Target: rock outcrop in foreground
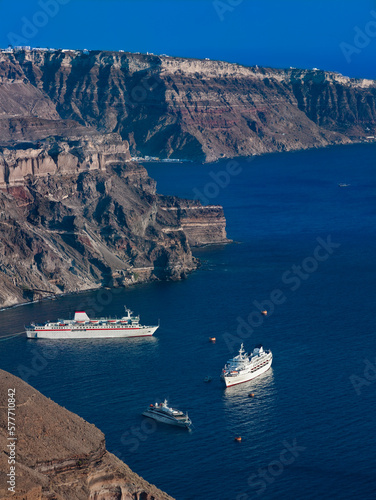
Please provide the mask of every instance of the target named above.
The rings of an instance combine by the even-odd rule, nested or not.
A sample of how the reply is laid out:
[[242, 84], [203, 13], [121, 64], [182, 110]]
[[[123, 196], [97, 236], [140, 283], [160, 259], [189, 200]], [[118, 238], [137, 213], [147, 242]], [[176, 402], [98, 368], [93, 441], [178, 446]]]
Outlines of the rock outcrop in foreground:
[[76, 133], [79, 127], [92, 127], [104, 133], [118, 132], [129, 143], [133, 155], [149, 155], [163, 157], [190, 158], [211, 161], [221, 158], [320, 147], [332, 144], [344, 144], [364, 140], [376, 134], [376, 81], [347, 78], [337, 73], [313, 70], [248, 67], [224, 62], [118, 52], [92, 51], [85, 53], [78, 51], [21, 51], [10, 54], [0, 54], [0, 77], [4, 83], [0, 92], [0, 129], [3, 140], [35, 139], [37, 128], [46, 136], [57, 133], [59, 125], [64, 136]]
[[[174, 500], [170, 496], [155, 487], [130, 470], [128, 466], [106, 450], [104, 434], [96, 427], [47, 398], [19, 378], [0, 369], [0, 443], [1, 447], [0, 464], [0, 500], [10, 499], [21, 500]], [[15, 389], [16, 412], [16, 443], [15, 464], [12, 464], [13, 452], [10, 445], [7, 416], [8, 389]], [[11, 465], [15, 467], [15, 494], [8, 490], [12, 483], [8, 483]]]

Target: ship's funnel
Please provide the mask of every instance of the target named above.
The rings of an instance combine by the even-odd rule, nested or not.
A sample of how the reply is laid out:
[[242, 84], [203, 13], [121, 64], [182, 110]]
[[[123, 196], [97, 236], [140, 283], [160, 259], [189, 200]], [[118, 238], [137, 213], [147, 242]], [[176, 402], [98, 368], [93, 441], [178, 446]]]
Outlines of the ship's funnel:
[[74, 321], [89, 321], [90, 319], [87, 314], [83, 311], [76, 311], [74, 317]]

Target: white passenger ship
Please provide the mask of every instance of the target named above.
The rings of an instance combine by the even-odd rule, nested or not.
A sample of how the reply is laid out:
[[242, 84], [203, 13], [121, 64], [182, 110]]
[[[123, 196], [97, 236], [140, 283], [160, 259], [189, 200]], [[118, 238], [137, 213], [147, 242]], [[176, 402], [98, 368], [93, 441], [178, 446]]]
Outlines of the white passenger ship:
[[73, 320], [58, 320], [55, 322], [47, 322], [43, 324], [35, 324], [33, 323], [25, 328], [27, 337], [35, 339], [80, 339], [103, 338], [120, 338], [131, 337], [152, 336], [159, 326], [146, 326], [140, 325], [140, 316], [133, 316], [131, 311], [125, 307], [125, 316], [119, 319], [106, 318], [90, 319], [84, 311], [76, 311]]
[[266, 372], [271, 366], [273, 357], [271, 350], [264, 350], [261, 345], [257, 346], [249, 355], [245, 353], [243, 344], [242, 343], [238, 355], [228, 361], [222, 371], [221, 377], [227, 387], [235, 385], [249, 381]]
[[181, 427], [189, 428], [192, 424], [191, 420], [189, 419], [188, 414], [184, 414], [182, 411], [169, 407], [166, 398], [163, 403], [157, 404], [159, 403], [151, 404], [148, 409], [143, 412], [143, 415], [151, 418], [160, 422]]

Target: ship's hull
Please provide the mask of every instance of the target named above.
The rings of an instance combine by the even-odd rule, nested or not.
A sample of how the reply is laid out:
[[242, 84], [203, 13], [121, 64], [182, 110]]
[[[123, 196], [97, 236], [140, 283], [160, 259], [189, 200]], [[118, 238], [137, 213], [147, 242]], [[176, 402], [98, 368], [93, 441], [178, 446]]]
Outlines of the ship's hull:
[[117, 338], [152, 336], [159, 326], [153, 326], [130, 328], [126, 328], [119, 326], [115, 327], [107, 328], [83, 328], [85, 327], [54, 330], [42, 329], [26, 329], [26, 334], [28, 338], [37, 339], [84, 339]]
[[171, 417], [159, 414], [154, 413], [149, 411], [145, 411], [142, 415], [153, 419], [159, 422], [165, 423], [166, 424], [175, 426], [188, 428], [192, 424], [189, 422], [179, 421]]
[[261, 375], [270, 369], [272, 363], [272, 359], [270, 359], [270, 361], [266, 364], [256, 371], [252, 372], [248, 372], [234, 376], [227, 377], [222, 375], [222, 379], [227, 387], [229, 387], [243, 383], [247, 382]]

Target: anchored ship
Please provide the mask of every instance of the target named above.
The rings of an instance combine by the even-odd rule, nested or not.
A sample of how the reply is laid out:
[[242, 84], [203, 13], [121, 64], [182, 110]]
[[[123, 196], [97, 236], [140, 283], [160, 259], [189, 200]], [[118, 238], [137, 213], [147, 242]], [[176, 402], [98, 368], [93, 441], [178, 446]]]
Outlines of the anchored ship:
[[35, 339], [80, 339], [103, 338], [122, 338], [131, 337], [152, 336], [159, 326], [146, 326], [140, 325], [140, 316], [133, 316], [133, 312], [125, 307], [125, 315], [119, 319], [108, 318], [90, 319], [84, 311], [76, 311], [73, 320], [58, 320], [54, 322], [47, 322], [43, 324], [37, 324], [33, 323], [25, 328], [27, 337]]
[[189, 428], [192, 423], [188, 416], [188, 414], [184, 414], [182, 411], [169, 407], [166, 398], [162, 404], [155, 403], [155, 405], [151, 404], [142, 414], [143, 415], [151, 418], [160, 422], [181, 427]]
[[227, 387], [235, 385], [249, 381], [266, 372], [271, 367], [272, 361], [272, 352], [269, 350], [264, 350], [261, 345], [256, 346], [251, 354], [246, 354], [244, 348], [242, 343], [238, 355], [228, 361], [222, 371], [221, 378]]

